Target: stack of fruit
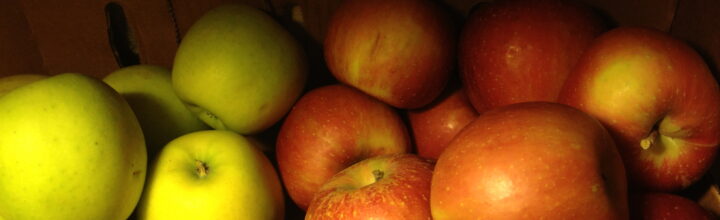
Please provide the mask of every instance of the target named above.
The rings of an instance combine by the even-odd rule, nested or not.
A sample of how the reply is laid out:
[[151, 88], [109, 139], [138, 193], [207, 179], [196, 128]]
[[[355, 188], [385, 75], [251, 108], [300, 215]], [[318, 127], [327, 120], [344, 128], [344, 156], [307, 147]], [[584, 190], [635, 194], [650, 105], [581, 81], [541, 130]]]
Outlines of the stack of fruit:
[[263, 11], [236, 3], [215, 8], [196, 21], [181, 41], [172, 69], [145, 64], [121, 68], [101, 80], [74, 73], [43, 75], [14, 75], [0, 80], [0, 219], [267, 219], [304, 218], [286, 214], [287, 203], [302, 211], [305, 219], [629, 219], [711, 219], [715, 216], [681, 193], [704, 177], [714, 162], [720, 137], [720, 88], [703, 59], [685, 43], [661, 31], [640, 27], [610, 27], [592, 9], [571, 0], [502, 0], [478, 6], [462, 22], [442, 5], [432, 0], [347, 0], [334, 12], [324, 42], [324, 61], [336, 82], [307, 89], [309, 62], [301, 45], [285, 27]]

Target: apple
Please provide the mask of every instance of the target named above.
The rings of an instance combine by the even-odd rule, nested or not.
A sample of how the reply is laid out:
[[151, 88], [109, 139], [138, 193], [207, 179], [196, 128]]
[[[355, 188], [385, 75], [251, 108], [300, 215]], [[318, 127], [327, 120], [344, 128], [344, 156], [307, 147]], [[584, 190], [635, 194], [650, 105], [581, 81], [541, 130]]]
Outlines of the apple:
[[441, 95], [436, 101], [420, 109], [407, 110], [408, 119], [413, 139], [417, 150], [417, 154], [425, 158], [436, 160], [454, 137], [468, 124], [478, 116], [478, 114], [469, 101], [461, 87], [453, 87], [446, 90], [445, 94]]
[[375, 0], [349, 0], [342, 2], [330, 18], [324, 42], [325, 59], [329, 69], [338, 80], [354, 87], [397, 108], [419, 108], [429, 103], [441, 93], [455, 65], [457, 27], [449, 12], [436, 2], [429, 0], [397, 0], [393, 1]]
[[217, 130], [207, 130], [186, 134], [171, 141], [161, 152], [149, 175], [147, 186], [139, 206], [139, 219], [284, 219], [284, 200], [281, 183], [273, 166], [267, 157], [249, 140], [234, 132]]
[[337, 173], [355, 163], [367, 158], [388, 154], [404, 153], [410, 151], [410, 142], [406, 127], [398, 114], [394, 109], [378, 100], [367, 95], [358, 90], [342, 84], [336, 84], [320, 87], [312, 90], [303, 95], [293, 108], [281, 126], [276, 143], [276, 158], [284, 185], [293, 201], [301, 209], [306, 210], [314, 195], [327, 180]]
[[213, 128], [221, 130], [230, 130], [243, 134], [253, 134], [263, 131], [280, 120], [290, 109], [303, 90], [307, 75], [307, 66], [303, 49], [287, 30], [266, 13], [256, 8], [239, 4], [226, 4], [209, 11], [192, 25], [182, 40], [177, 50], [172, 71], [172, 83], [177, 94], [198, 117]]
[[576, 107], [597, 118], [609, 131], [614, 138], [624, 161], [631, 186], [645, 190], [670, 191], [683, 189], [700, 179], [713, 162], [720, 137], [720, 91], [717, 83], [704, 61], [696, 52], [684, 43], [663, 32], [647, 28], [633, 27], [621, 27], [610, 31], [597, 38], [582, 56], [573, 72], [568, 78], [559, 101]]
[[0, 99], [0, 166], [0, 219], [126, 219], [134, 209], [141, 195], [146, 174], [146, 150], [141, 128], [130, 107], [120, 95], [100, 80], [85, 75], [66, 73], [36, 81], [11, 91]]
[[130, 105], [137, 117], [143, 131], [147, 146], [148, 158], [154, 158], [157, 154], [169, 141], [182, 135], [190, 132], [209, 129], [210, 128], [197, 118], [193, 113], [189, 111], [175, 93], [171, 81], [171, 74], [170, 70], [164, 67], [152, 65], [135, 65], [118, 69], [104, 77], [103, 81], [112, 87], [125, 98]]
[[712, 213], [717, 216], [720, 216], [720, 190], [717, 184], [711, 184], [697, 201], [698, 204], [705, 209], [710, 211]]
[[385, 155], [369, 158], [354, 164], [338, 173], [325, 183], [316, 194], [309, 206], [305, 219], [326, 219], [330, 220], [341, 219], [418, 219], [426, 220], [431, 218], [429, 202], [433, 163], [412, 154], [395, 154], [393, 155]]
[[16, 74], [18, 75], [13, 75], [2, 77], [0, 77], [0, 97], [12, 90], [35, 81], [47, 78], [47, 75], [39, 74]]
[[565, 80], [580, 56], [593, 39], [604, 31], [605, 27], [598, 15], [579, 2], [558, 0], [508, 0], [493, 2], [472, 12], [463, 27], [459, 42], [459, 50], [458, 57], [461, 76], [469, 100], [478, 112], [483, 112], [495, 107], [515, 103], [531, 101], [556, 101]]
[[598, 121], [587, 114], [574, 108], [561, 104], [545, 102], [524, 102], [498, 107], [483, 113], [460, 132], [440, 156], [435, 167], [431, 185], [430, 204], [433, 218], [438, 220], [447, 219], [628, 219], [626, 176], [622, 162], [611, 137]]
[[677, 195], [668, 193], [656, 192], [645, 192], [647, 193], [632, 194], [630, 197], [630, 208], [632, 216], [632, 219], [651, 220], [673, 219], [674, 220], [706, 220], [717, 219], [711, 213], [704, 209], [696, 202], [687, 198]]

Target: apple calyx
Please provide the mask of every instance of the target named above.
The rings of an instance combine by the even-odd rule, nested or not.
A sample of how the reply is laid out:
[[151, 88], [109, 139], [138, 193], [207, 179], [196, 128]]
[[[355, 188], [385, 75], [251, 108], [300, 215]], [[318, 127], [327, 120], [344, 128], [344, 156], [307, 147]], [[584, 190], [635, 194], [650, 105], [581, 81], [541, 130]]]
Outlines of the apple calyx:
[[203, 178], [207, 176], [209, 171], [209, 168], [206, 163], [203, 162], [199, 160], [196, 160], [195, 163], [197, 173], [198, 177]]
[[374, 177], [375, 181], [376, 182], [380, 181], [384, 176], [384, 172], [380, 170], [373, 170], [372, 173]]
[[654, 145], [658, 137], [658, 132], [657, 130], [653, 130], [648, 136], [644, 138], [640, 141], [640, 145], [643, 150], [647, 150], [651, 148], [650, 147]]
[[219, 118], [219, 117], [208, 110], [201, 107], [197, 105], [190, 103], [186, 103], [187, 108], [201, 120], [209, 126], [217, 130], [227, 130], [227, 128], [223, 122]]

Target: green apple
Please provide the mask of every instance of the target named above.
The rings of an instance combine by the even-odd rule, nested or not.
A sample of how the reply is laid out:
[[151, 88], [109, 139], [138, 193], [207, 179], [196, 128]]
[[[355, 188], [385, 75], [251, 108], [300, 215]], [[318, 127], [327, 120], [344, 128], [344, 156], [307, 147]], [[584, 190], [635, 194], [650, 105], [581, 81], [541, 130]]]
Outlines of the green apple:
[[284, 199], [280, 182], [276, 172], [268, 158], [247, 139], [243, 136], [230, 131], [210, 130], [190, 133], [172, 140], [162, 151], [150, 172], [147, 186], [139, 206], [139, 219], [221, 219], [225, 220], [238, 219], [251, 219], [255, 220], [272, 219], [282, 219], [284, 215]]
[[13, 75], [2, 77], [0, 77], [0, 97], [12, 90], [22, 86], [38, 80], [47, 78], [49, 76], [38, 74], [16, 74], [18, 75]]
[[130, 105], [137, 117], [143, 131], [147, 145], [148, 153], [148, 158], [153, 158], [161, 148], [173, 139], [185, 134], [195, 131], [208, 129], [210, 128], [206, 125], [187, 109], [175, 93], [172, 87], [170, 70], [164, 67], [151, 65], [136, 65], [118, 69], [105, 77], [103, 80], [112, 87], [124, 97]]
[[177, 51], [172, 72], [172, 82], [177, 94], [189, 107], [192, 111], [213, 128], [221, 130], [230, 130], [243, 134], [252, 134], [257, 133], [271, 126], [287, 113], [302, 91], [307, 77], [307, 66], [303, 49], [288, 31], [265, 12], [245, 5], [230, 4], [220, 6], [208, 12], [193, 24], [182, 40]]
[[113, 220], [126, 219], [135, 207], [141, 195], [145, 178], [147, 162], [145, 144], [140, 126], [127, 102], [118, 93], [101, 81], [84, 75], [69, 73], [55, 76], [28, 84], [8, 93], [0, 99], [0, 166], [0, 219], [104, 219]]

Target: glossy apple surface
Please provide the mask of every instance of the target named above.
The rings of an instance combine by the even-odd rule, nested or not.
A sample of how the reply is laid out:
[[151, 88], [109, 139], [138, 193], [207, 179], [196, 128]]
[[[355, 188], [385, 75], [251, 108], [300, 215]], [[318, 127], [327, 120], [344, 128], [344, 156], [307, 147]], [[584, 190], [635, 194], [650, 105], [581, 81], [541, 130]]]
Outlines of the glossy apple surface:
[[114, 220], [127, 219], [137, 204], [144, 186], [147, 162], [145, 144], [140, 126], [132, 110], [122, 96], [100, 80], [84, 75], [73, 73], [64, 73], [33, 82], [13, 90], [0, 98], [0, 219], [105, 219]]
[[286, 29], [265, 12], [247, 5], [237, 4], [228, 4], [219, 6], [205, 14], [192, 25], [182, 40], [177, 50], [172, 70], [172, 84], [179, 98], [184, 101], [190, 110], [211, 127], [220, 130], [230, 130], [243, 134], [256, 134], [278, 122], [290, 109], [303, 90], [307, 73], [307, 65], [302, 47]]
[[597, 38], [581, 58], [574, 72], [569, 77], [559, 101], [576, 107], [596, 117], [608, 129], [615, 139], [627, 170], [630, 183], [640, 189], [670, 191], [684, 188], [701, 178], [713, 162], [720, 139], [720, 92], [716, 81], [701, 57], [687, 45], [665, 33], [655, 30], [643, 28], [621, 27], [610, 31]]
[[340, 219], [379, 219], [396, 220], [413, 219], [424, 220], [431, 219], [429, 201], [433, 164], [429, 161], [412, 154], [396, 154], [394, 155], [385, 155], [369, 158], [352, 165], [335, 175], [322, 186], [310, 204], [305, 219], [312, 220], [325, 219], [329, 220]]
[[565, 80], [579, 57], [590, 42], [604, 30], [604, 26], [595, 13], [577, 2], [558, 0], [507, 0], [505, 1], [496, 1], [471, 13], [462, 30], [459, 43], [459, 65], [463, 82], [467, 89], [467, 94], [470, 101], [479, 113], [498, 106], [527, 101], [556, 101]]
[[189, 110], [177, 96], [172, 86], [171, 79], [171, 71], [165, 67], [150, 65], [135, 65], [118, 69], [103, 78], [103, 81], [109, 85], [124, 97], [133, 110], [140, 123], [146, 142], [149, 160], [153, 160], [159, 151], [170, 141], [185, 134], [195, 131], [211, 129]]
[[562, 104], [538, 102], [528, 102], [504, 106], [485, 112], [460, 132], [437, 161], [431, 185], [431, 211], [434, 219], [628, 219], [626, 178], [621, 159], [610, 136], [600, 123], [585, 113]]
[[338, 80], [357, 88], [395, 107], [402, 108], [417, 108], [427, 104], [441, 93], [454, 67], [455, 59], [457, 28], [448, 11], [433, 0], [349, 0], [343, 2], [339, 8], [335, 10], [330, 20], [324, 43], [325, 57], [329, 69]]
[[655, 193], [644, 193], [634, 194], [630, 196], [630, 203], [632, 219], [645, 220], [661, 220], [665, 219], [680, 220], [705, 220], [718, 219], [708, 211], [702, 208], [699, 204], [692, 200], [675, 194], [654, 192]]
[[413, 139], [417, 150], [417, 154], [425, 158], [436, 160], [454, 137], [468, 124], [478, 116], [478, 114], [473, 107], [462, 89], [458, 87], [449, 89], [434, 102], [420, 109], [410, 110], [407, 113], [412, 134]]
[[269, 159], [258, 149], [253, 142], [238, 134], [229, 131], [210, 130], [190, 133], [172, 140], [161, 152], [148, 177], [148, 183], [139, 207], [139, 219], [240, 219], [279, 220], [284, 218], [284, 200], [281, 183], [275, 170]]
[[312, 90], [305, 94], [296, 104], [283, 123], [277, 138], [276, 147], [276, 155], [283, 182], [291, 198], [303, 211], [307, 208], [314, 195], [322, 185], [334, 175], [349, 166], [366, 158], [382, 155], [408, 152], [410, 148], [407, 130], [397, 112], [389, 106], [355, 89], [345, 85], [329, 85]]

